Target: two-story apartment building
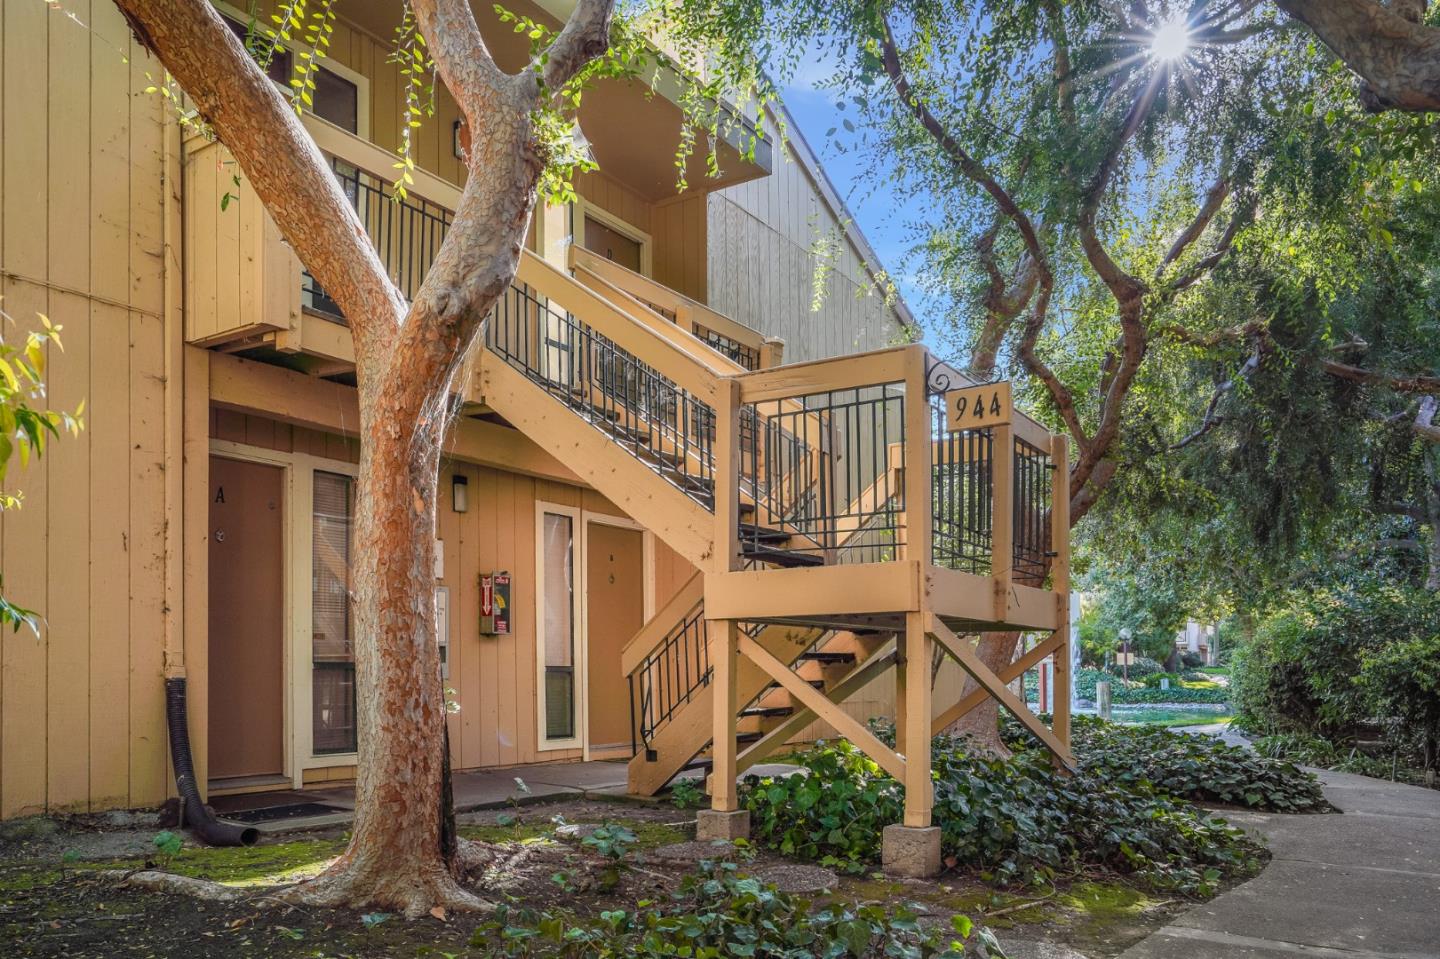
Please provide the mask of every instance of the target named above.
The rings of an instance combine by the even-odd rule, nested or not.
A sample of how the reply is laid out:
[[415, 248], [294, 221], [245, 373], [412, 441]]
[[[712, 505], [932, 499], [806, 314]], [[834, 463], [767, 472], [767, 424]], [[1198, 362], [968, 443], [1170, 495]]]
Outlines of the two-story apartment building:
[[[629, 759], [634, 789], [651, 793], [711, 744], [713, 674], [705, 620], [745, 621], [745, 642], [795, 670], [793, 683], [744, 664], [719, 686], [737, 699], [727, 743], [760, 749], [821, 732], [807, 690], [822, 690], [854, 720], [893, 710], [906, 623], [1003, 626], [1065, 631], [1043, 571], [1062, 545], [1047, 507], [1059, 444], [1032, 422], [945, 426], [944, 387], [965, 385], [908, 342], [914, 325], [903, 303], [876, 290], [878, 263], [802, 138], [763, 140], [751, 158], [724, 142], [718, 178], [696, 158], [683, 193], [674, 183], [681, 114], [663, 74], [654, 84], [609, 82], [586, 94], [579, 118], [600, 167], [577, 181], [577, 202], [537, 210], [523, 265], [461, 381], [443, 475], [434, 579], [447, 684], [453, 691], [452, 764], [461, 769], [592, 758]], [[65, 350], [49, 356], [51, 405], [87, 404], [86, 431], [7, 479], [26, 494], [23, 508], [0, 516], [4, 594], [45, 615], [39, 638], [20, 633], [0, 640], [0, 816], [155, 805], [170, 793], [163, 679], [185, 675], [198, 779], [213, 794], [348, 780], [356, 748], [349, 554], [358, 454], [353, 354], [344, 317], [298, 262], [224, 148], [180, 123], [158, 63], [136, 44], [110, 0], [13, 1], [0, 14], [0, 300], [11, 337], [43, 313], [64, 327]], [[404, 293], [416, 289], [444, 234], [464, 176], [464, 125], [445, 90], [416, 136], [417, 180], [402, 201], [390, 188], [403, 104], [400, 70], [389, 58], [397, 0], [346, 0], [320, 68], [313, 112], [303, 117]], [[722, 552], [732, 576], [813, 572], [825, 614], [795, 610], [759, 580], [708, 583], [704, 568]], [[477, 3], [477, 16], [503, 68], [522, 63], [524, 42]], [[954, 718], [963, 674], [948, 665], [921, 711]], [[817, 304], [815, 239], [838, 236]], [[558, 23], [564, 0], [515, 1], [514, 8]], [[277, 82], [287, 77], [294, 44], [271, 64]], [[216, 2], [241, 32], [250, 12]]]

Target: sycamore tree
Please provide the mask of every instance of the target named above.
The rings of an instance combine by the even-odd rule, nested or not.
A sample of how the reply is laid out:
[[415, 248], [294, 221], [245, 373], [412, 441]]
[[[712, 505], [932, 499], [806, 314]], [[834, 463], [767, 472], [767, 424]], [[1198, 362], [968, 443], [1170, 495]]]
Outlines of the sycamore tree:
[[564, 149], [556, 143], [557, 115], [574, 102], [577, 83], [591, 64], [603, 63], [611, 36], [615, 0], [580, 0], [560, 32], [541, 35], [528, 65], [508, 75], [492, 60], [467, 0], [410, 0], [406, 14], [414, 28], [406, 54], [410, 71], [434, 71], [456, 99], [471, 132], [467, 177], [452, 225], [413, 301], [406, 301], [389, 277], [352, 206], [292, 108], [207, 0], [116, 0], [142, 45], [154, 55], [230, 153], [300, 260], [344, 311], [353, 337], [360, 408], [361, 461], [357, 496], [352, 600], [355, 618], [359, 746], [354, 827], [348, 849], [323, 874], [293, 890], [294, 899], [321, 904], [370, 905], [421, 915], [433, 909], [476, 908], [483, 903], [456, 881], [456, 845], [442, 837], [445, 708], [436, 641], [432, 594], [438, 470], [452, 382], [485, 317], [514, 276], [541, 179]]

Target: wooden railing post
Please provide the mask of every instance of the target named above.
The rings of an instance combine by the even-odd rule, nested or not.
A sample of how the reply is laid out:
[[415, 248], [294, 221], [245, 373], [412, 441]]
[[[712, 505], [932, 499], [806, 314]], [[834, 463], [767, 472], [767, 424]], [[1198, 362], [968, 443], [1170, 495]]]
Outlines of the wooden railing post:
[[995, 622], [1006, 622], [1013, 569], [1014, 554], [1014, 493], [1015, 445], [1012, 427], [1007, 424], [994, 427], [992, 437], [992, 527], [991, 576], [993, 592]]
[[1071, 745], [1071, 673], [1072, 661], [1070, 626], [1070, 492], [1067, 437], [1058, 434], [1051, 437], [1051, 460], [1053, 469], [1051, 499], [1051, 586], [1057, 606], [1057, 622], [1064, 639], [1054, 653], [1052, 727], [1055, 736], [1069, 749]]
[[928, 352], [922, 347], [907, 348], [904, 407], [904, 483], [905, 515], [904, 547], [901, 552], [902, 558], [928, 565], [932, 562], [933, 510], [932, 473], [933, 465], [932, 415], [927, 393], [926, 379]]
[[783, 365], [785, 344], [783, 339], [771, 337], [766, 337], [759, 351], [759, 368], [768, 369]]

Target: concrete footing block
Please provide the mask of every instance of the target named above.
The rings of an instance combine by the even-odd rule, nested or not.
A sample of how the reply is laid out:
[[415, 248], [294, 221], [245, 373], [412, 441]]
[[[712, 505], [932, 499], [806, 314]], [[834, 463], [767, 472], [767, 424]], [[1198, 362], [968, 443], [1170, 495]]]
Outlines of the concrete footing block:
[[696, 839], [702, 841], [748, 839], [750, 832], [750, 814], [748, 810], [727, 811], [701, 810], [697, 812]]
[[882, 833], [882, 870], [889, 875], [906, 878], [928, 878], [939, 874], [941, 870], [941, 831], [939, 827], [911, 827], [899, 824], [885, 826]]

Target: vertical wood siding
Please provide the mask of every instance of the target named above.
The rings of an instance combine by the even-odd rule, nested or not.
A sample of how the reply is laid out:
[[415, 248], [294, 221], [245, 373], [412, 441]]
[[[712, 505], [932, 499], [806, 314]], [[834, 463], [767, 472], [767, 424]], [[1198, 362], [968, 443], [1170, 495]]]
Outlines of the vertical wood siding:
[[43, 460], [11, 469], [6, 487], [24, 491], [23, 508], [0, 515], [0, 563], [7, 597], [44, 615], [38, 639], [25, 632], [0, 638], [0, 818], [54, 810], [81, 810], [154, 804], [165, 797], [167, 776], [162, 683], [165, 610], [165, 290], [164, 114], [160, 97], [143, 93], [156, 66], [135, 43], [114, 5], [100, 0], [68, 0], [62, 12], [38, 3], [0, 3], [0, 307], [16, 321], [4, 331], [13, 343], [37, 324], [41, 312], [63, 326], [64, 352], [52, 347], [47, 356], [51, 405], [69, 410], [86, 401], [86, 432], [57, 442]]
[[[895, 344], [903, 329], [896, 311], [874, 287], [863, 257], [799, 159], [794, 144], [787, 144], [777, 157], [772, 175], [715, 192], [707, 198], [708, 242], [708, 302], [711, 307], [769, 335], [785, 339], [787, 363], [877, 349]], [[816, 255], [817, 245], [825, 236], [838, 241], [819, 309], [812, 312], [812, 293], [821, 258]]]

